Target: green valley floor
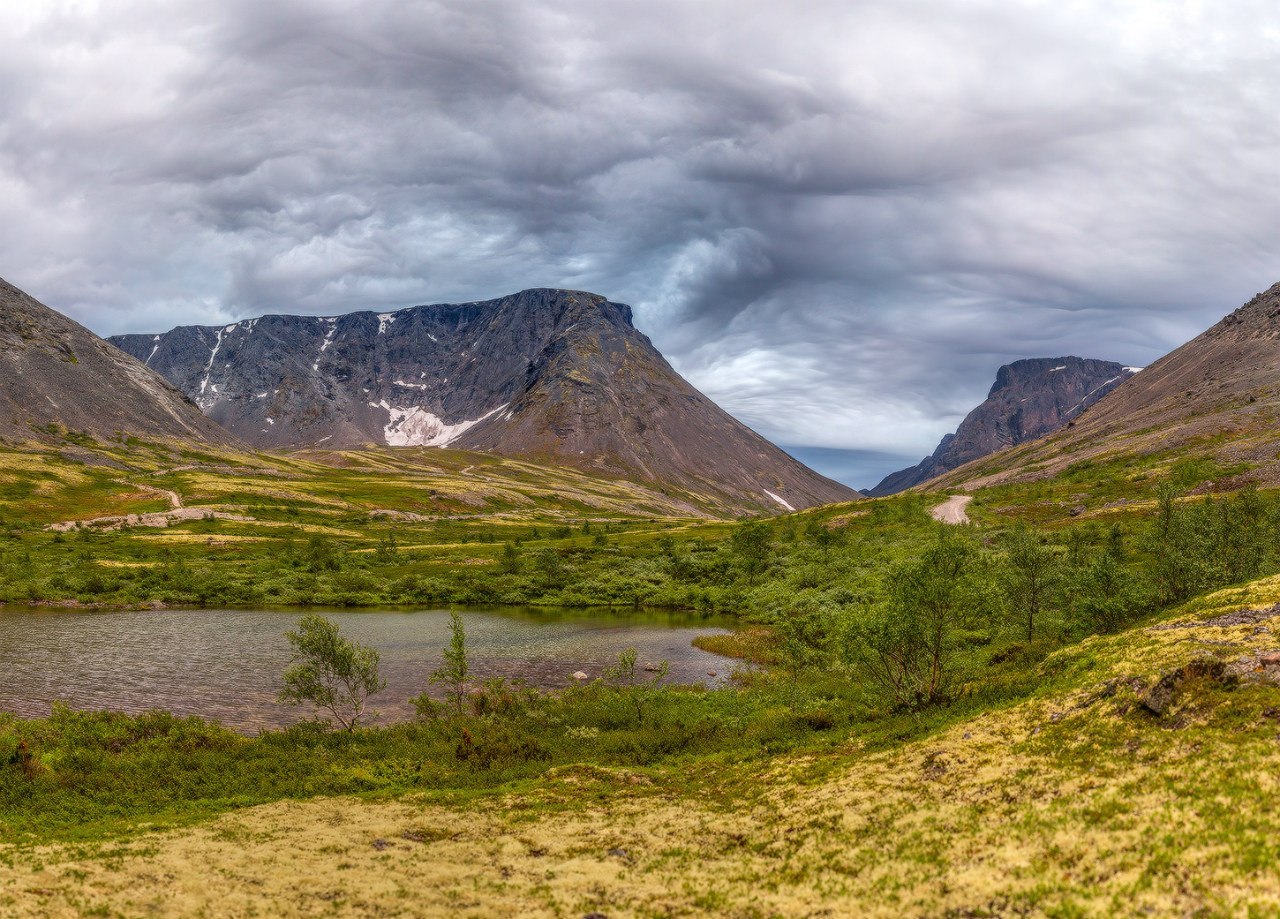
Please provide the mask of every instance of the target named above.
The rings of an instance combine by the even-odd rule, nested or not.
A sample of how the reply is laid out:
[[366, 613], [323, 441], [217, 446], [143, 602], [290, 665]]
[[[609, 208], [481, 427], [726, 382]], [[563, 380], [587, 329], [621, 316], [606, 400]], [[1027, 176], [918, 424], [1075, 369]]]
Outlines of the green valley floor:
[[200, 823], [84, 842], [0, 847], [0, 915], [16, 917], [141, 916], [293, 917], [538, 916], [554, 917], [737, 916], [1268, 916], [1280, 913], [1280, 687], [1280, 621], [1270, 608], [1280, 599], [1280, 577], [1194, 599], [1156, 622], [1061, 649], [1039, 664], [1045, 691], [897, 747], [866, 751], [856, 735], [829, 749], [733, 766], [698, 760], [646, 770], [570, 766], [469, 799], [428, 796], [295, 800], [246, 808]]

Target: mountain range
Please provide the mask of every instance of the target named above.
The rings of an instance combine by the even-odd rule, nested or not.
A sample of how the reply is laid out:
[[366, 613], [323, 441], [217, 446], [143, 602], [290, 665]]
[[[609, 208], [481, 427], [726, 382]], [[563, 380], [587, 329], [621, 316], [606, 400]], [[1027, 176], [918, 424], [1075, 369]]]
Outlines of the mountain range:
[[329, 317], [268, 315], [218, 327], [186, 326], [163, 333], [115, 336], [111, 342], [166, 378], [237, 438], [262, 449], [357, 448], [369, 445], [442, 446], [534, 458], [612, 476], [679, 486], [736, 509], [777, 512], [859, 497], [849, 488], [817, 474], [730, 416], [679, 376], [633, 322], [630, 307], [587, 292], [536, 288], [491, 301], [410, 307], [390, 312], [364, 311]]

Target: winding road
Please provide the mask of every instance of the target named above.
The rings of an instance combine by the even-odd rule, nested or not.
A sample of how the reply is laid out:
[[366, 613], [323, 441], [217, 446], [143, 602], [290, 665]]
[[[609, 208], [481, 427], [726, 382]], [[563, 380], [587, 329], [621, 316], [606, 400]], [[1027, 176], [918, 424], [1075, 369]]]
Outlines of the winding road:
[[930, 514], [934, 519], [946, 524], [952, 524], [956, 525], [970, 523], [969, 518], [966, 512], [966, 507], [974, 499], [969, 495], [957, 495], [950, 498], [930, 510]]

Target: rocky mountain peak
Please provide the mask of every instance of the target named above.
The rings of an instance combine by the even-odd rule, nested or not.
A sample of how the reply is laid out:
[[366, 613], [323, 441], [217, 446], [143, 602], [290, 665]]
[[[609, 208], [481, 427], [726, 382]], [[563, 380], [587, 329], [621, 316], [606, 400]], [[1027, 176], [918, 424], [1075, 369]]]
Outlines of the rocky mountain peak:
[[1041, 437], [1071, 422], [1138, 370], [1114, 362], [1068, 356], [1064, 357], [1022, 359], [1000, 367], [986, 400], [963, 420], [955, 433], [944, 436], [935, 452], [915, 466], [891, 474], [866, 493], [873, 496], [887, 495], [913, 487], [971, 461], [1008, 447]]

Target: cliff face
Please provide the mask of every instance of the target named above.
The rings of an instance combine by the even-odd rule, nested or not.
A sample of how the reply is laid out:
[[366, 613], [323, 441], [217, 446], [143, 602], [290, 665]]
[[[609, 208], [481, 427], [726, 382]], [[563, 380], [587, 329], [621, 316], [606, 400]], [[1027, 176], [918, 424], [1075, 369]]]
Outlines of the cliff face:
[[48, 433], [38, 430], [52, 424], [103, 439], [122, 434], [228, 443], [232, 439], [163, 378], [81, 326], [0, 279], [0, 436], [13, 440], [28, 440]]
[[892, 494], [915, 486], [967, 463], [1006, 448], [1033, 440], [1062, 428], [1136, 372], [1136, 368], [1128, 368], [1113, 362], [1073, 357], [1023, 359], [1001, 367], [986, 400], [965, 417], [954, 434], [945, 435], [935, 452], [915, 466], [890, 474], [866, 494], [877, 496]]
[[1052, 476], [1071, 463], [1102, 456], [1132, 455], [1181, 450], [1188, 456], [1207, 456], [1229, 465], [1248, 463], [1250, 478], [1269, 484], [1280, 484], [1280, 465], [1276, 460], [1280, 434], [1276, 421], [1280, 414], [1280, 283], [1258, 295], [1200, 335], [1150, 365], [1120, 387], [1074, 425], [1040, 441], [1030, 443], [974, 468], [962, 468], [947, 474], [943, 484], [987, 484]]
[[245, 441], [263, 447], [447, 446], [538, 458], [621, 477], [675, 485], [701, 492], [730, 509], [776, 511], [856, 498], [853, 491], [813, 472], [725, 413], [680, 377], [632, 322], [631, 308], [585, 292], [537, 289], [486, 302], [412, 307], [388, 313], [360, 312], [334, 317], [265, 316], [222, 327], [182, 327], [163, 334], [119, 336], [111, 340], [177, 385], [210, 416]]

